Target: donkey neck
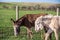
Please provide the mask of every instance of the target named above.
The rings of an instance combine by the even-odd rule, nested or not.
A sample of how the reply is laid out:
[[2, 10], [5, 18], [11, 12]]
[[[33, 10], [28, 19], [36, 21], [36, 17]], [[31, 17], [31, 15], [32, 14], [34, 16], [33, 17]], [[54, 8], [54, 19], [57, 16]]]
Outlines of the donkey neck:
[[21, 26], [25, 23], [24, 22], [25, 17], [24, 16], [22, 17], [15, 22], [20, 26]]

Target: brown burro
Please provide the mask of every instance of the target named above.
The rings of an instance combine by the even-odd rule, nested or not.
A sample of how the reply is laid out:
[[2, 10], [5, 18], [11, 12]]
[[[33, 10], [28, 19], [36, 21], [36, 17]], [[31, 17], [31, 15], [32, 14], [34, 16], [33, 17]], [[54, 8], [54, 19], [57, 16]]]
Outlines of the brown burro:
[[18, 35], [20, 31], [20, 27], [23, 26], [27, 28], [27, 33], [30, 38], [32, 38], [32, 33], [31, 28], [34, 27], [35, 21], [37, 18], [38, 17], [47, 15], [49, 14], [45, 14], [41, 13], [42, 14], [27, 14], [23, 16], [17, 20], [15, 21], [11, 18], [12, 23], [13, 22], [14, 34], [16, 37]]

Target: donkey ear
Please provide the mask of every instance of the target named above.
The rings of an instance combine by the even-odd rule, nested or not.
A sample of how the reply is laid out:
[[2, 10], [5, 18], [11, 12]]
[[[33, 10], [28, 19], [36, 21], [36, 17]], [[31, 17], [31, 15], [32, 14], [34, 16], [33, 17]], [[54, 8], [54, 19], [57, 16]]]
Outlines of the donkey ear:
[[11, 18], [11, 20], [14, 24], [16, 22]]

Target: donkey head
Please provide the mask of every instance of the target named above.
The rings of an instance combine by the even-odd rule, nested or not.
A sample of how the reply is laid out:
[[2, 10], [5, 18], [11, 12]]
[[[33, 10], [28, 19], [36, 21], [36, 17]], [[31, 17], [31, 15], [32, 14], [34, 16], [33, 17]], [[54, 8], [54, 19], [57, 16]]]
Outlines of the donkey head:
[[19, 34], [20, 30], [20, 28], [17, 22], [12, 19], [11, 20], [13, 23], [14, 35], [17, 36]]
[[38, 32], [38, 31], [43, 29], [42, 20], [42, 16], [40, 17], [38, 17], [35, 22], [35, 31]]

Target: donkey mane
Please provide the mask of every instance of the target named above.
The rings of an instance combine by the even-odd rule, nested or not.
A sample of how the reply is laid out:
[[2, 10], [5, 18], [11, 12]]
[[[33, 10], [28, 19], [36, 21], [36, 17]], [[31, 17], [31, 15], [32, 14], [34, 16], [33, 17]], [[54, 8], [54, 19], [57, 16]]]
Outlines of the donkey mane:
[[17, 22], [21, 21], [26, 17], [23, 16], [17, 20], [15, 21]]

